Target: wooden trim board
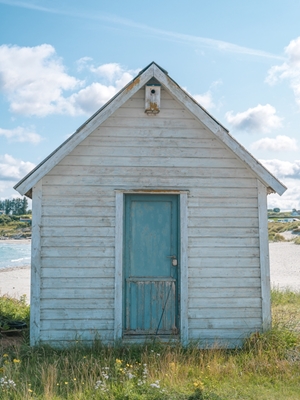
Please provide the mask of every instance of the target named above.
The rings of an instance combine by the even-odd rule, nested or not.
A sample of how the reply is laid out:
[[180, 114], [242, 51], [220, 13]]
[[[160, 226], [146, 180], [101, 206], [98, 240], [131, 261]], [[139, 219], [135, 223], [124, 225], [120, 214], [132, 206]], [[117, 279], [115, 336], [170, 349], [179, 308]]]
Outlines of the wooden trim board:
[[42, 179], [33, 187], [32, 210], [32, 229], [31, 252], [31, 289], [30, 312], [30, 345], [33, 346], [38, 344], [40, 339], [40, 307], [41, 263], [41, 229], [42, 207]]

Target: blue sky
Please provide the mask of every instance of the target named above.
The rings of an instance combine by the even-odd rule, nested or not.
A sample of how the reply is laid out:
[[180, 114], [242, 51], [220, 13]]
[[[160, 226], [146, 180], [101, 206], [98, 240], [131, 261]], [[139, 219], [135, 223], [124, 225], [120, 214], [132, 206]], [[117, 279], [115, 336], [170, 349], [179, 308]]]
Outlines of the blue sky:
[[284, 183], [289, 189], [282, 197], [275, 195], [268, 196], [269, 208], [300, 209], [300, 27], [299, 22], [300, 4], [298, 0], [271, 0], [244, 2], [237, 0], [225, 0], [151, 1], [150, 3], [132, 0], [126, 2], [90, 0], [81, 1], [33, 0], [24, 1], [0, 0], [0, 199], [19, 195], [13, 188], [14, 184], [58, 146], [90, 116], [152, 60], [168, 71], [170, 76], [188, 92], [230, 131], [232, 135]]

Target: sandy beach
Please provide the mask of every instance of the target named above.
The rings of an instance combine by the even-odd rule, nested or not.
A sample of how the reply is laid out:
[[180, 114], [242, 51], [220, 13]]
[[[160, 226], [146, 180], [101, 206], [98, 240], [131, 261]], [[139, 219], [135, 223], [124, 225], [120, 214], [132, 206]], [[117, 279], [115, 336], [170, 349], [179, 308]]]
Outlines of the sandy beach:
[[[269, 243], [270, 255], [270, 264], [271, 286], [282, 289], [287, 288], [296, 291], [300, 291], [300, 246], [290, 242]], [[25, 294], [29, 302], [30, 296], [30, 267], [28, 266], [17, 268], [11, 268], [3, 270], [0, 270], [0, 295], [6, 294], [18, 298]]]

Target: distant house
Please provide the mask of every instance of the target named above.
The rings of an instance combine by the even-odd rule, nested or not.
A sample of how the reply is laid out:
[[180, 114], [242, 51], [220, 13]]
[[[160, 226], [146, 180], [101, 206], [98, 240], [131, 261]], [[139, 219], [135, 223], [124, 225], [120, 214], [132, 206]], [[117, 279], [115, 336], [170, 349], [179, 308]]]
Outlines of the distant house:
[[4, 215], [5, 214], [4, 210], [0, 210], [0, 215]]
[[294, 209], [291, 213], [291, 216], [300, 216], [300, 210], [298, 210]]
[[42, 343], [61, 344], [80, 339], [89, 342], [98, 336], [104, 341], [138, 342], [157, 335], [163, 340], [178, 339], [185, 345], [190, 341], [198, 341], [201, 346], [217, 344], [231, 347], [239, 344], [252, 332], [268, 329], [271, 321], [267, 218], [267, 193], [282, 193], [287, 189], [239, 144], [226, 129], [169, 77], [168, 73], [155, 63], [152, 63], [80, 127], [72, 136], [15, 186], [19, 193], [32, 198], [32, 245], [31, 344]]

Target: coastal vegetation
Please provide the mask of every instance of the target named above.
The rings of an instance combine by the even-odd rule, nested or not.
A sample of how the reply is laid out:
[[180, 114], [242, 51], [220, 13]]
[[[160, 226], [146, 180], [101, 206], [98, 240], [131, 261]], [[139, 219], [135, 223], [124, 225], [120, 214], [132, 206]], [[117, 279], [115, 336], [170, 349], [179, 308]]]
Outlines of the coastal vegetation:
[[[4, 215], [0, 215], [0, 238], [31, 238], [31, 214], [27, 214], [19, 216], [15, 215], [8, 215], [2, 214]], [[24, 219], [28, 221], [22, 221], [19, 219]]]
[[[269, 332], [252, 334], [244, 343], [243, 348], [230, 350], [218, 349], [217, 345], [211, 349], [199, 349], [196, 342], [185, 348], [176, 343], [163, 344], [157, 340], [150, 341], [142, 345], [124, 345], [106, 346], [102, 344], [100, 338], [89, 348], [79, 340], [72, 347], [57, 349], [47, 346], [29, 347], [26, 334], [19, 345], [2, 345], [0, 338], [0, 398], [4, 400], [35, 399], [57, 400], [61, 399], [80, 400], [92, 399], [119, 400], [157, 399], [188, 400], [227, 400], [231, 399], [264, 400], [295, 400], [300, 398], [300, 328], [299, 324], [300, 304], [300, 294], [289, 291], [272, 290], [272, 301], [273, 327]], [[8, 307], [12, 313], [11, 307], [17, 309], [24, 306], [13, 301], [9, 307], [6, 299], [4, 309]]]

